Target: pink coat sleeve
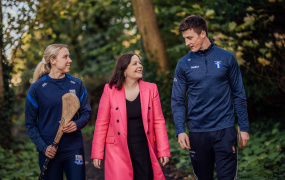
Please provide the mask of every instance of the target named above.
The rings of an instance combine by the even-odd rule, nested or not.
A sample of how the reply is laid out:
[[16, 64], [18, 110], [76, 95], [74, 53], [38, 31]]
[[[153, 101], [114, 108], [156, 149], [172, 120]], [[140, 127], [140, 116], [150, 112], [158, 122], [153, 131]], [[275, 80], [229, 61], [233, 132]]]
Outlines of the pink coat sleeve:
[[154, 118], [153, 116], [155, 135], [157, 145], [158, 157], [158, 158], [163, 157], [170, 157], [170, 151], [168, 138], [165, 121], [162, 111], [159, 95], [158, 90], [156, 85], [155, 84], [154, 93], [153, 105], [154, 111]]
[[104, 88], [103, 94], [100, 101], [98, 111], [97, 117], [95, 125], [95, 129], [93, 139], [92, 146], [91, 159], [103, 159], [104, 155], [104, 150], [106, 139], [107, 132], [110, 120], [110, 102], [109, 104], [110, 89], [107, 83]]

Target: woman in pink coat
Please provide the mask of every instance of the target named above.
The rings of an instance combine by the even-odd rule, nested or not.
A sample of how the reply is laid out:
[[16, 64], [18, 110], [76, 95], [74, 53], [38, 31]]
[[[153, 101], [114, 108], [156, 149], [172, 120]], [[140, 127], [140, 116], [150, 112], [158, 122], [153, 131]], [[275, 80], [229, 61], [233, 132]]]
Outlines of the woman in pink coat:
[[170, 155], [169, 145], [165, 122], [162, 112], [157, 86], [152, 83], [141, 81], [143, 68], [139, 58], [136, 54], [130, 53], [121, 55], [118, 60], [109, 83], [105, 85], [104, 91], [100, 101], [93, 140], [91, 157], [95, 167], [100, 169], [101, 161], [104, 157], [105, 161], [105, 180], [164, 180], [165, 178], [157, 158], [158, 158], [163, 166], [169, 161]]

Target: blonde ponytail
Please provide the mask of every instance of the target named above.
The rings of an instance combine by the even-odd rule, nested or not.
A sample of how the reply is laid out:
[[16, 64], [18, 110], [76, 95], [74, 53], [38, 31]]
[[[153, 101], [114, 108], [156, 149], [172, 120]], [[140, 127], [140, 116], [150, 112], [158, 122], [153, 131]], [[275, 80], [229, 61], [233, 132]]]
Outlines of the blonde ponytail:
[[36, 68], [33, 75], [33, 79], [32, 82], [34, 82], [36, 81], [43, 76], [47, 74], [51, 71], [51, 68], [50, 59], [54, 58], [55, 59], [58, 54], [59, 51], [63, 48], [68, 48], [68, 46], [64, 44], [51, 44], [46, 48], [44, 52], [44, 56], [41, 62], [40, 61]]

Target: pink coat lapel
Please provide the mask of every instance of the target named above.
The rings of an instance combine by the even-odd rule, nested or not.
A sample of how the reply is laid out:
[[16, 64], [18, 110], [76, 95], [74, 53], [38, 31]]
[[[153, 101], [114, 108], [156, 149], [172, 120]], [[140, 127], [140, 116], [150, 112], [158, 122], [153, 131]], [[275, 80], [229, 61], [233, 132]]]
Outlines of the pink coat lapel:
[[143, 81], [141, 80], [139, 80], [140, 99], [141, 103], [141, 107], [143, 123], [145, 132], [147, 133], [148, 129], [148, 113], [149, 109], [148, 111], [149, 103], [149, 92], [146, 87]]
[[[148, 130], [148, 122], [147, 124], [148, 118], [147, 120], [148, 114], [149, 96], [149, 92], [144, 84], [145, 83], [141, 80], [139, 80], [139, 86], [140, 96], [142, 115], [144, 128], [146, 133]], [[124, 87], [124, 85], [123, 85], [121, 90], [116, 89], [116, 93], [115, 94], [116, 97], [119, 110], [122, 119], [122, 123], [124, 128], [124, 130], [127, 135], [127, 118], [126, 101]]]
[[115, 97], [116, 95], [116, 97], [119, 110], [121, 116], [122, 124], [124, 128], [125, 133], [127, 136], [127, 118], [126, 101], [124, 87], [124, 83], [122, 87], [120, 90], [116, 89]]

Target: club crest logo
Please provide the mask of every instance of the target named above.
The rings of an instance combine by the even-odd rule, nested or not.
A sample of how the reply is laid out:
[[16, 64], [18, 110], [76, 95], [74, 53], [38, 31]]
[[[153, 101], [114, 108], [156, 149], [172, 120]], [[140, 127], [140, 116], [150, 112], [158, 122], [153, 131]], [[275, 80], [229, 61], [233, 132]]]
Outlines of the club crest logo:
[[81, 155], [75, 155], [75, 164], [80, 165], [84, 164], [83, 163], [83, 156]]
[[221, 66], [221, 61], [214, 61], [217, 68], [220, 68]]
[[75, 89], [70, 89], [69, 92], [73, 94], [77, 94], [76, 93]]

